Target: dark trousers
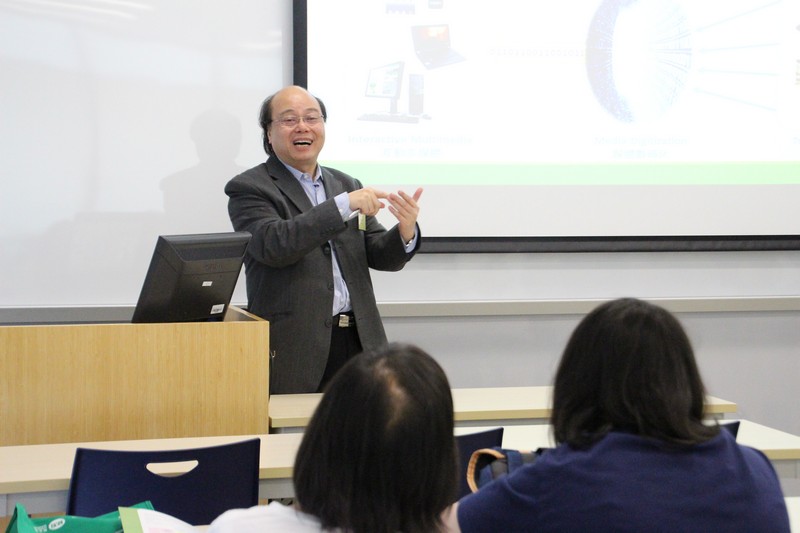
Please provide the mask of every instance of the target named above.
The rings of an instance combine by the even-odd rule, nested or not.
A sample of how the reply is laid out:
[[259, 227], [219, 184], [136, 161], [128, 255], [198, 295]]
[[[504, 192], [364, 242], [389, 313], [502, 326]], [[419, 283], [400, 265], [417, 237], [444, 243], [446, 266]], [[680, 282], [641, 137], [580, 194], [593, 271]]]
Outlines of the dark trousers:
[[324, 387], [337, 371], [352, 357], [362, 351], [362, 347], [355, 324], [348, 327], [340, 327], [335, 319], [332, 329], [331, 342], [326, 368], [320, 384], [318, 388], [318, 392], [323, 392]]

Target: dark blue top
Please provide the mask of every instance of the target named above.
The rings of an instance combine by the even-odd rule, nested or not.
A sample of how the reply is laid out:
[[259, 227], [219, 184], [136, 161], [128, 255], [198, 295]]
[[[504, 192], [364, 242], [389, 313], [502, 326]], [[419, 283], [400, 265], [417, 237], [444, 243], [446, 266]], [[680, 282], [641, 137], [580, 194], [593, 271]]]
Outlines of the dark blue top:
[[624, 433], [612, 432], [587, 450], [577, 450], [564, 444], [544, 453], [537, 461], [491, 483], [460, 500], [458, 511], [458, 523], [463, 532], [616, 532], [765, 532], [776, 533], [789, 532], [789, 520], [781, 488], [772, 464], [760, 451], [737, 444], [728, 431], [721, 431], [719, 435], [700, 445], [677, 449], [659, 441]]

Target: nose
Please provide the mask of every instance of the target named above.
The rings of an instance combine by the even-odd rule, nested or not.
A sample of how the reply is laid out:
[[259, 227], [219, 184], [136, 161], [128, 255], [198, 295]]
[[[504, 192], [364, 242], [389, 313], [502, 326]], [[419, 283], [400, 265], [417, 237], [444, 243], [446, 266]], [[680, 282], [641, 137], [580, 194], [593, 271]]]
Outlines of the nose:
[[291, 131], [304, 131], [309, 130], [309, 126], [306, 123], [304, 119], [300, 117], [299, 119], [298, 117], [297, 123], [293, 126]]

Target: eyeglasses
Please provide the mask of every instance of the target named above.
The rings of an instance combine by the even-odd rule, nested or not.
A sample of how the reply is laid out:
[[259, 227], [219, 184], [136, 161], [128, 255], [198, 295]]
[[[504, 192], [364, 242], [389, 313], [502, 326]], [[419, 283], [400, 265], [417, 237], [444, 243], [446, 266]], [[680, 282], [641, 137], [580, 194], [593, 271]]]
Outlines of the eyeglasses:
[[320, 115], [309, 115], [302, 117], [298, 117], [290, 116], [281, 118], [274, 120], [284, 127], [289, 128], [294, 128], [302, 121], [308, 126], [314, 126], [324, 121], [324, 117]]

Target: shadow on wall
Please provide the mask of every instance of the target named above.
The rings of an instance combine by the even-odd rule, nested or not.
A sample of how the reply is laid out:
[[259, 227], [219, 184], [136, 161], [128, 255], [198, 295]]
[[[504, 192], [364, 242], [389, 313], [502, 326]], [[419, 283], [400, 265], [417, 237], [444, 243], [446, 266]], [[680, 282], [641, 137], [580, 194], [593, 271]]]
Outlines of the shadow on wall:
[[7, 266], [4, 270], [6, 283], [0, 292], [0, 305], [18, 306], [25, 302], [24, 306], [80, 305], [128, 305], [136, 302], [158, 235], [169, 234], [224, 232], [232, 230], [227, 213], [227, 199], [223, 189], [228, 180], [243, 170], [235, 161], [241, 146], [241, 124], [235, 116], [221, 109], [209, 109], [196, 116], [190, 125], [189, 134], [196, 147], [197, 164], [165, 177], [160, 183], [164, 210], [119, 212], [109, 211], [78, 211], [70, 218], [54, 222], [43, 232], [19, 238], [4, 254]]
[[161, 182], [160, 186], [163, 193], [163, 203], [167, 226], [175, 233], [231, 231], [230, 221], [227, 216], [227, 198], [223, 192], [224, 186], [230, 178], [242, 172], [244, 168], [236, 164], [235, 160], [240, 151], [242, 134], [240, 120], [223, 109], [209, 109], [196, 117], [191, 124], [190, 135], [197, 152], [198, 164], [165, 177]]

